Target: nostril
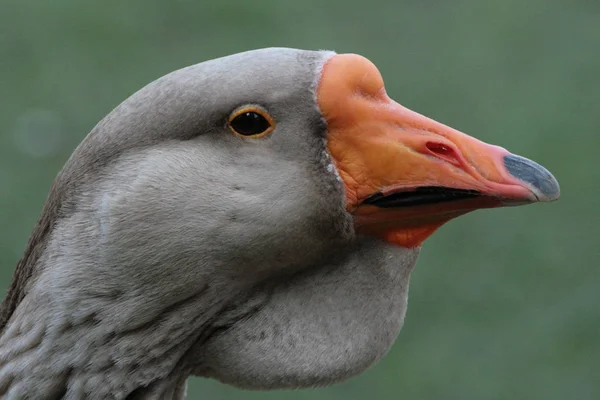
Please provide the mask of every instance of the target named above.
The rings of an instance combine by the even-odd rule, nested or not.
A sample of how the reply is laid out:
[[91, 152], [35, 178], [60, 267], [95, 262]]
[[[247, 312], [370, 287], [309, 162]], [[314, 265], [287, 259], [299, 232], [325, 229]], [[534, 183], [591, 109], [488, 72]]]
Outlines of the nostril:
[[427, 142], [426, 145], [427, 149], [435, 156], [455, 165], [459, 166], [461, 164], [455, 150], [447, 145], [440, 143], [431, 142]]

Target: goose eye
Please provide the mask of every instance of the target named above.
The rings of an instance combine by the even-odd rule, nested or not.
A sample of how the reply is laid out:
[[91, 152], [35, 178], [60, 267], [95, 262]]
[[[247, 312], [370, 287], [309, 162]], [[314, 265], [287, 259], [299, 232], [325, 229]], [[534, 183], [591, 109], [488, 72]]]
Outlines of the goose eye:
[[274, 128], [274, 122], [271, 116], [263, 110], [253, 107], [251, 108], [244, 108], [232, 114], [229, 119], [228, 126], [235, 134], [246, 137], [262, 137], [271, 132]]

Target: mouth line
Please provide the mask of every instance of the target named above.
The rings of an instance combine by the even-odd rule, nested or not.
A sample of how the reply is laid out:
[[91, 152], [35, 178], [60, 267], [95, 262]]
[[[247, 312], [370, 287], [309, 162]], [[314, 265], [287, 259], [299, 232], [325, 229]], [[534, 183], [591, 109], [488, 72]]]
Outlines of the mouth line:
[[371, 195], [364, 200], [362, 204], [374, 206], [380, 208], [399, 208], [438, 204], [484, 197], [487, 197], [477, 190], [461, 189], [437, 186], [425, 186], [409, 190], [393, 192], [388, 194], [377, 192]]

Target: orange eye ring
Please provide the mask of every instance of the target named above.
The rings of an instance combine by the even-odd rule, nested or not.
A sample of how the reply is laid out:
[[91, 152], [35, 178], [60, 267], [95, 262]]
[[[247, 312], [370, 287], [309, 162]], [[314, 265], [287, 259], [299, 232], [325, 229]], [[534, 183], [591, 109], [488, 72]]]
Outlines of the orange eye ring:
[[229, 117], [227, 125], [230, 130], [236, 135], [245, 138], [261, 138], [267, 135], [273, 131], [275, 127], [275, 122], [271, 115], [262, 108], [255, 106], [247, 106], [234, 111]]

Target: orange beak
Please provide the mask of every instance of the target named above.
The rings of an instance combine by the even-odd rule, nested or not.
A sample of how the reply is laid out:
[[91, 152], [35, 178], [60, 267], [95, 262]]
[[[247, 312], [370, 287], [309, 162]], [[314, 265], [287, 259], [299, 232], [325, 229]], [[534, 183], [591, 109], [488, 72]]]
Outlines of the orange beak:
[[345, 187], [347, 210], [354, 215], [358, 233], [374, 235], [401, 246], [417, 247], [439, 227], [448, 220], [476, 209], [524, 204], [558, 199], [560, 192], [558, 182], [546, 169], [530, 160], [512, 154], [503, 148], [487, 144], [405, 108], [388, 97], [379, 71], [370, 61], [358, 55], [345, 54], [332, 56], [325, 64], [317, 92], [318, 103], [327, 124], [328, 149]]

